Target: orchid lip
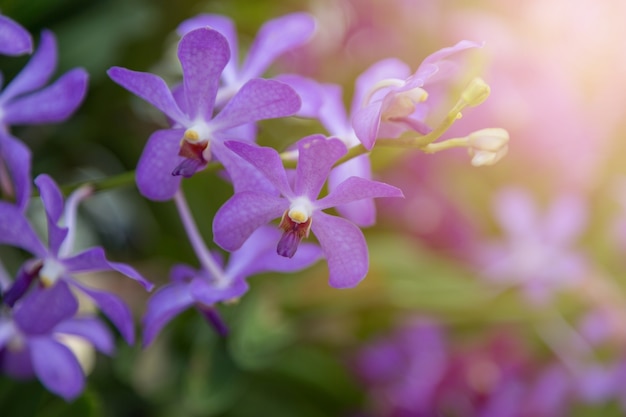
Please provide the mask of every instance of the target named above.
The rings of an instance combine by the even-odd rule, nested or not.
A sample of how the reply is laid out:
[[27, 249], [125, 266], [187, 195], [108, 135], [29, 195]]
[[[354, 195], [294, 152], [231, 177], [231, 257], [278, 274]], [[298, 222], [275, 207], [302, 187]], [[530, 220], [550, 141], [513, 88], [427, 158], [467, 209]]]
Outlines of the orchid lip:
[[289, 258], [293, 258], [302, 239], [308, 237], [310, 230], [312, 221], [312, 217], [299, 209], [299, 207], [288, 209], [283, 215], [279, 227], [284, 231], [277, 245], [277, 251], [278, 255]]

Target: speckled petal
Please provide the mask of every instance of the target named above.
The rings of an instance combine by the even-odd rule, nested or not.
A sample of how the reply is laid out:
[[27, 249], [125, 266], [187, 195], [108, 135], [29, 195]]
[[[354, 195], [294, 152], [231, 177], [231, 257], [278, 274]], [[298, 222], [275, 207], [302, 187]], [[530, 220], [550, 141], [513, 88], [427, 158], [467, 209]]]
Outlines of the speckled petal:
[[320, 212], [315, 212], [311, 227], [313, 233], [317, 238], [328, 262], [329, 276], [329, 284], [335, 288], [348, 288], [356, 286], [367, 274], [369, 266], [368, 248], [362, 232], [357, 226], [347, 220]]
[[[260, 147], [256, 145], [235, 141], [228, 141], [224, 145], [237, 155], [243, 159], [238, 163], [250, 165], [264, 175], [283, 196], [290, 197], [293, 195], [282, 162], [278, 153], [275, 149], [268, 147]], [[229, 161], [227, 165], [232, 165], [238, 161]], [[245, 170], [244, 166], [240, 166], [238, 170]], [[239, 178], [232, 178], [235, 183]]]
[[[332, 193], [340, 183], [353, 176], [363, 178], [367, 180], [371, 180], [372, 172], [370, 159], [369, 155], [360, 155], [332, 169], [328, 179], [328, 187], [329, 193]], [[351, 221], [361, 227], [368, 227], [374, 225], [376, 218], [376, 208], [372, 198], [368, 198], [334, 206], [341, 216]]]
[[347, 153], [347, 149], [341, 140], [334, 138], [327, 138], [322, 135], [312, 135], [299, 141], [298, 146], [299, 155], [294, 186], [294, 193], [298, 196], [305, 196], [312, 201], [316, 199], [329, 174], [331, 168], [336, 161]]
[[134, 71], [119, 67], [112, 67], [107, 72], [110, 78], [119, 85], [151, 104], [171, 119], [182, 125], [188, 124], [190, 119], [183, 113], [177, 104], [170, 89], [162, 78], [150, 73]]
[[244, 124], [266, 119], [290, 116], [295, 114], [300, 108], [301, 103], [300, 98], [292, 88], [286, 84], [278, 81], [259, 79], [253, 79], [246, 83], [210, 123], [213, 131], [220, 131]]
[[316, 204], [317, 209], [324, 209], [364, 199], [386, 197], [403, 197], [402, 191], [398, 188], [381, 182], [373, 181], [358, 177], [350, 177], [339, 185], [329, 194], [325, 197], [319, 200]]
[[181, 36], [193, 30], [204, 27], [210, 27], [224, 36], [228, 42], [230, 50], [230, 58], [228, 63], [224, 69], [222, 77], [227, 85], [235, 81], [237, 73], [238, 59], [239, 55], [238, 50], [238, 42], [236, 29], [232, 19], [221, 15], [207, 14], [201, 14], [186, 20], [179, 25], [176, 32]]
[[180, 145], [180, 141], [184, 133], [182, 129], [157, 130], [150, 137], [139, 160], [137, 168], [136, 177], [137, 186], [142, 195], [152, 200], [163, 201], [171, 199], [179, 188], [181, 180], [181, 176], [173, 176], [171, 172], [183, 161], [183, 157], [178, 156]]
[[255, 191], [278, 195], [278, 191], [275, 187], [265, 175], [255, 167], [234, 152], [229, 149], [221, 142], [216, 141], [212, 143], [212, 152], [216, 159], [221, 162], [228, 174], [228, 176], [232, 183], [235, 193], [246, 191]]
[[217, 31], [209, 28], [199, 28], [185, 34], [179, 43], [178, 56], [182, 66], [183, 74], [184, 95], [187, 102], [188, 115], [191, 120], [198, 118], [205, 120], [211, 120], [217, 92], [222, 71], [230, 59], [230, 52], [226, 38]]
[[247, 239], [256, 229], [272, 220], [280, 217], [288, 207], [288, 200], [270, 195], [261, 193], [249, 192], [242, 192], [234, 195], [217, 211], [213, 221], [214, 240], [221, 247], [226, 250], [232, 251], [240, 248]]

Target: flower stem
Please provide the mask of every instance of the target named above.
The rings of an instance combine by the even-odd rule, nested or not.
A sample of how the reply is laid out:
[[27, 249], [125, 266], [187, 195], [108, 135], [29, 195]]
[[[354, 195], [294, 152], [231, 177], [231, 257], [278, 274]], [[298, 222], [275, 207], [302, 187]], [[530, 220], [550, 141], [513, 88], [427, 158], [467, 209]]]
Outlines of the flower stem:
[[206, 246], [199, 232], [181, 188], [174, 194], [174, 200], [182, 222], [188, 236], [190, 242], [202, 267], [216, 280], [220, 282], [225, 282], [229, 279], [224, 274], [223, 270], [217, 263]]

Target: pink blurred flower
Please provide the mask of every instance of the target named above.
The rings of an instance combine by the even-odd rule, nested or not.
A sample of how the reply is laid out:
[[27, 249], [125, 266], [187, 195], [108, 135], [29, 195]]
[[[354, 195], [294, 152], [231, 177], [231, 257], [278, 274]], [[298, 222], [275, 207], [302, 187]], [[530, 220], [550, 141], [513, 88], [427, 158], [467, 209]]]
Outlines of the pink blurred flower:
[[574, 248], [576, 240], [581, 234], [586, 224], [587, 215], [584, 201], [577, 195], [563, 195], [556, 197], [543, 216], [539, 213], [535, 204], [530, 195], [520, 189], [509, 188], [501, 191], [494, 199], [494, 215], [506, 235], [501, 241], [482, 245], [477, 252], [477, 260], [482, 270], [483, 276], [489, 281], [500, 284], [521, 286], [531, 301], [540, 302], [546, 301], [554, 291], [571, 285], [582, 279], [587, 267], [584, 255]]

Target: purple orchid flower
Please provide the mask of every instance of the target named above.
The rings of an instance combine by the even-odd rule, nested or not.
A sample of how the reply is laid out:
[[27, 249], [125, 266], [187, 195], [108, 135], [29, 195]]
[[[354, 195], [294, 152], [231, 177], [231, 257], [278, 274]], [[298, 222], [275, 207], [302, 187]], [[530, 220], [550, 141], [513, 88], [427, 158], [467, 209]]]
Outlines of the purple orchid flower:
[[57, 49], [54, 34], [43, 30], [39, 47], [26, 66], [6, 87], [0, 94], [0, 191], [15, 198], [16, 204], [24, 210], [31, 192], [30, 176], [31, 158], [30, 151], [24, 144], [9, 133], [9, 127], [15, 125], [31, 125], [64, 121], [75, 111], [85, 96], [88, 76], [85, 70], [78, 68], [69, 71], [48, 87], [41, 88], [47, 83], [56, 67]]
[[[372, 67], [358, 77], [349, 113], [347, 113], [342, 96], [342, 87], [334, 84], [321, 84], [314, 80], [300, 76], [291, 74], [281, 75], [276, 78], [294, 88], [301, 98], [303, 104], [297, 115], [303, 117], [309, 117], [318, 119], [331, 136], [342, 140], [347, 147], [351, 148], [361, 143], [352, 124], [351, 118], [361, 107], [368, 90], [381, 80], [410, 72], [408, 66], [400, 61], [394, 59], [385, 61]], [[351, 176], [355, 176], [371, 180], [372, 176], [371, 164], [369, 155], [365, 154], [352, 159], [334, 168], [331, 172], [328, 179], [328, 187], [331, 192], [341, 183]], [[362, 227], [372, 226], [375, 222], [376, 216], [376, 211], [373, 199], [364, 199], [339, 206], [335, 209], [344, 217]]]
[[222, 73], [222, 85], [217, 94], [216, 105], [219, 109], [224, 103], [235, 95], [246, 83], [254, 78], [261, 77], [273, 61], [281, 55], [307, 42], [312, 36], [316, 27], [315, 20], [310, 14], [298, 12], [267, 21], [260, 29], [243, 63], [239, 66], [237, 61], [239, 56], [237, 35], [233, 20], [222, 15], [202, 14], [187, 20], [180, 24], [177, 30], [180, 36], [198, 28], [209, 27], [216, 30], [226, 37], [230, 48], [230, 58]]
[[133, 71], [118, 67], [111, 68], [108, 73], [112, 80], [153, 105], [173, 121], [173, 127], [153, 133], [145, 147], [137, 168], [137, 185], [142, 195], [154, 200], [167, 200], [173, 197], [180, 185], [181, 177], [189, 177], [206, 166], [213, 156], [223, 164], [233, 182], [236, 191], [240, 190], [270, 187], [249, 166], [224, 146], [224, 140], [233, 139], [233, 128], [265, 119], [293, 115], [300, 108], [300, 98], [287, 84], [272, 80], [254, 79], [248, 81], [214, 118], [213, 112], [221, 74], [230, 59], [230, 52], [226, 38], [214, 29], [200, 28], [185, 34], [179, 43], [178, 55], [183, 71], [183, 95], [178, 103], [162, 78], [152, 74]]
[[[369, 83], [372, 78], [380, 80], [365, 97], [363, 106], [353, 114], [353, 126], [357, 136], [368, 150], [373, 147], [378, 137], [396, 137], [408, 130], [413, 130], [425, 135], [431, 129], [423, 122], [428, 108], [422, 103], [427, 97], [427, 92], [422, 88], [429, 84], [448, 77], [454, 68], [454, 63], [446, 59], [461, 51], [482, 46], [482, 44], [464, 40], [451, 47], [444, 48], [428, 56], [413, 74], [409, 74], [409, 68], [403, 63], [395, 59], [386, 59], [375, 64], [365, 72], [363, 78], [358, 82], [365, 82]], [[377, 73], [386, 75], [381, 77]]]
[[[78, 202], [90, 193], [89, 188], [80, 188], [70, 196], [64, 207], [62, 194], [52, 179], [46, 175], [41, 175], [36, 178], [35, 182], [39, 189], [47, 217], [48, 237], [48, 248], [41, 242], [21, 210], [12, 204], [0, 201], [0, 244], [6, 244], [23, 249], [35, 255], [36, 259], [27, 261], [20, 270], [14, 284], [3, 294], [5, 303], [12, 307], [31, 288], [33, 292], [40, 292], [44, 295], [58, 285], [69, 285], [90, 297], [119, 330], [128, 343], [132, 344], [134, 340], [134, 328], [131, 314], [128, 308], [117, 296], [87, 287], [74, 278], [74, 274], [107, 270], [117, 271], [137, 281], [150, 291], [153, 286], [134, 269], [128, 265], [108, 261], [102, 248], [96, 247], [85, 250], [77, 254], [72, 254], [75, 230], [75, 221]], [[64, 302], [71, 306], [74, 301], [74, 296], [68, 291]], [[38, 277], [39, 285], [31, 285]], [[63, 216], [65, 226], [59, 225]]]
[[76, 355], [63, 341], [68, 336], [76, 336], [87, 341], [101, 352], [110, 355], [114, 352], [113, 338], [107, 327], [98, 319], [91, 317], [74, 317], [78, 305], [71, 293], [68, 285], [62, 281], [45, 291], [31, 292], [19, 301], [12, 310], [12, 318], [0, 316], [0, 365], [3, 371], [12, 376], [19, 378], [30, 378], [35, 374], [47, 389], [69, 401], [75, 398], [84, 390], [84, 375]]
[[279, 231], [269, 226], [258, 228], [239, 249], [231, 253], [228, 264], [221, 272], [220, 276], [216, 277], [204, 270], [196, 270], [184, 265], [178, 265], [172, 269], [171, 276], [173, 282], [159, 289], [148, 301], [147, 309], [143, 322], [145, 331], [143, 342], [144, 346], [148, 346], [164, 326], [177, 315], [194, 305], [212, 324], [217, 320], [216, 329], [223, 335], [227, 330], [216, 315], [214, 304], [240, 298], [248, 290], [247, 277], [264, 272], [294, 272], [308, 267], [321, 258], [322, 254], [320, 248], [313, 244], [303, 244], [297, 254], [291, 259], [280, 256], [276, 253], [274, 244], [279, 237]]
[[583, 200], [577, 195], [562, 195], [555, 200], [542, 219], [530, 196], [520, 189], [507, 189], [499, 193], [495, 199], [494, 210], [497, 219], [507, 235], [504, 241], [500, 243], [487, 244], [478, 250], [477, 256], [484, 276], [491, 281], [521, 286], [532, 302], [546, 302], [552, 292], [577, 282], [582, 279], [588, 267], [586, 258], [573, 248], [576, 239], [583, 231], [587, 217], [586, 209]]
[[31, 54], [33, 47], [32, 38], [28, 31], [16, 22], [6, 16], [0, 14], [0, 54], [5, 55], [16, 56], [24, 54]]
[[215, 242], [224, 249], [232, 251], [240, 248], [254, 230], [276, 218], [282, 218], [280, 227], [284, 232], [278, 242], [277, 251], [280, 256], [293, 257], [301, 240], [312, 231], [319, 241], [328, 263], [330, 285], [336, 288], [354, 287], [367, 275], [369, 261], [366, 242], [360, 229], [348, 220], [326, 214], [322, 210], [366, 198], [381, 197], [402, 197], [402, 191], [389, 185], [356, 177], [349, 178], [328, 195], [318, 200], [317, 198], [333, 164], [347, 152], [345, 145], [338, 139], [325, 137], [321, 135], [313, 135], [301, 140], [298, 145], [299, 156], [294, 187], [291, 187], [277, 151], [271, 148], [264, 148], [233, 141], [227, 143], [228, 147], [260, 171], [280, 192], [282, 196], [256, 191], [240, 192], [231, 197], [216, 213], [213, 224]]

